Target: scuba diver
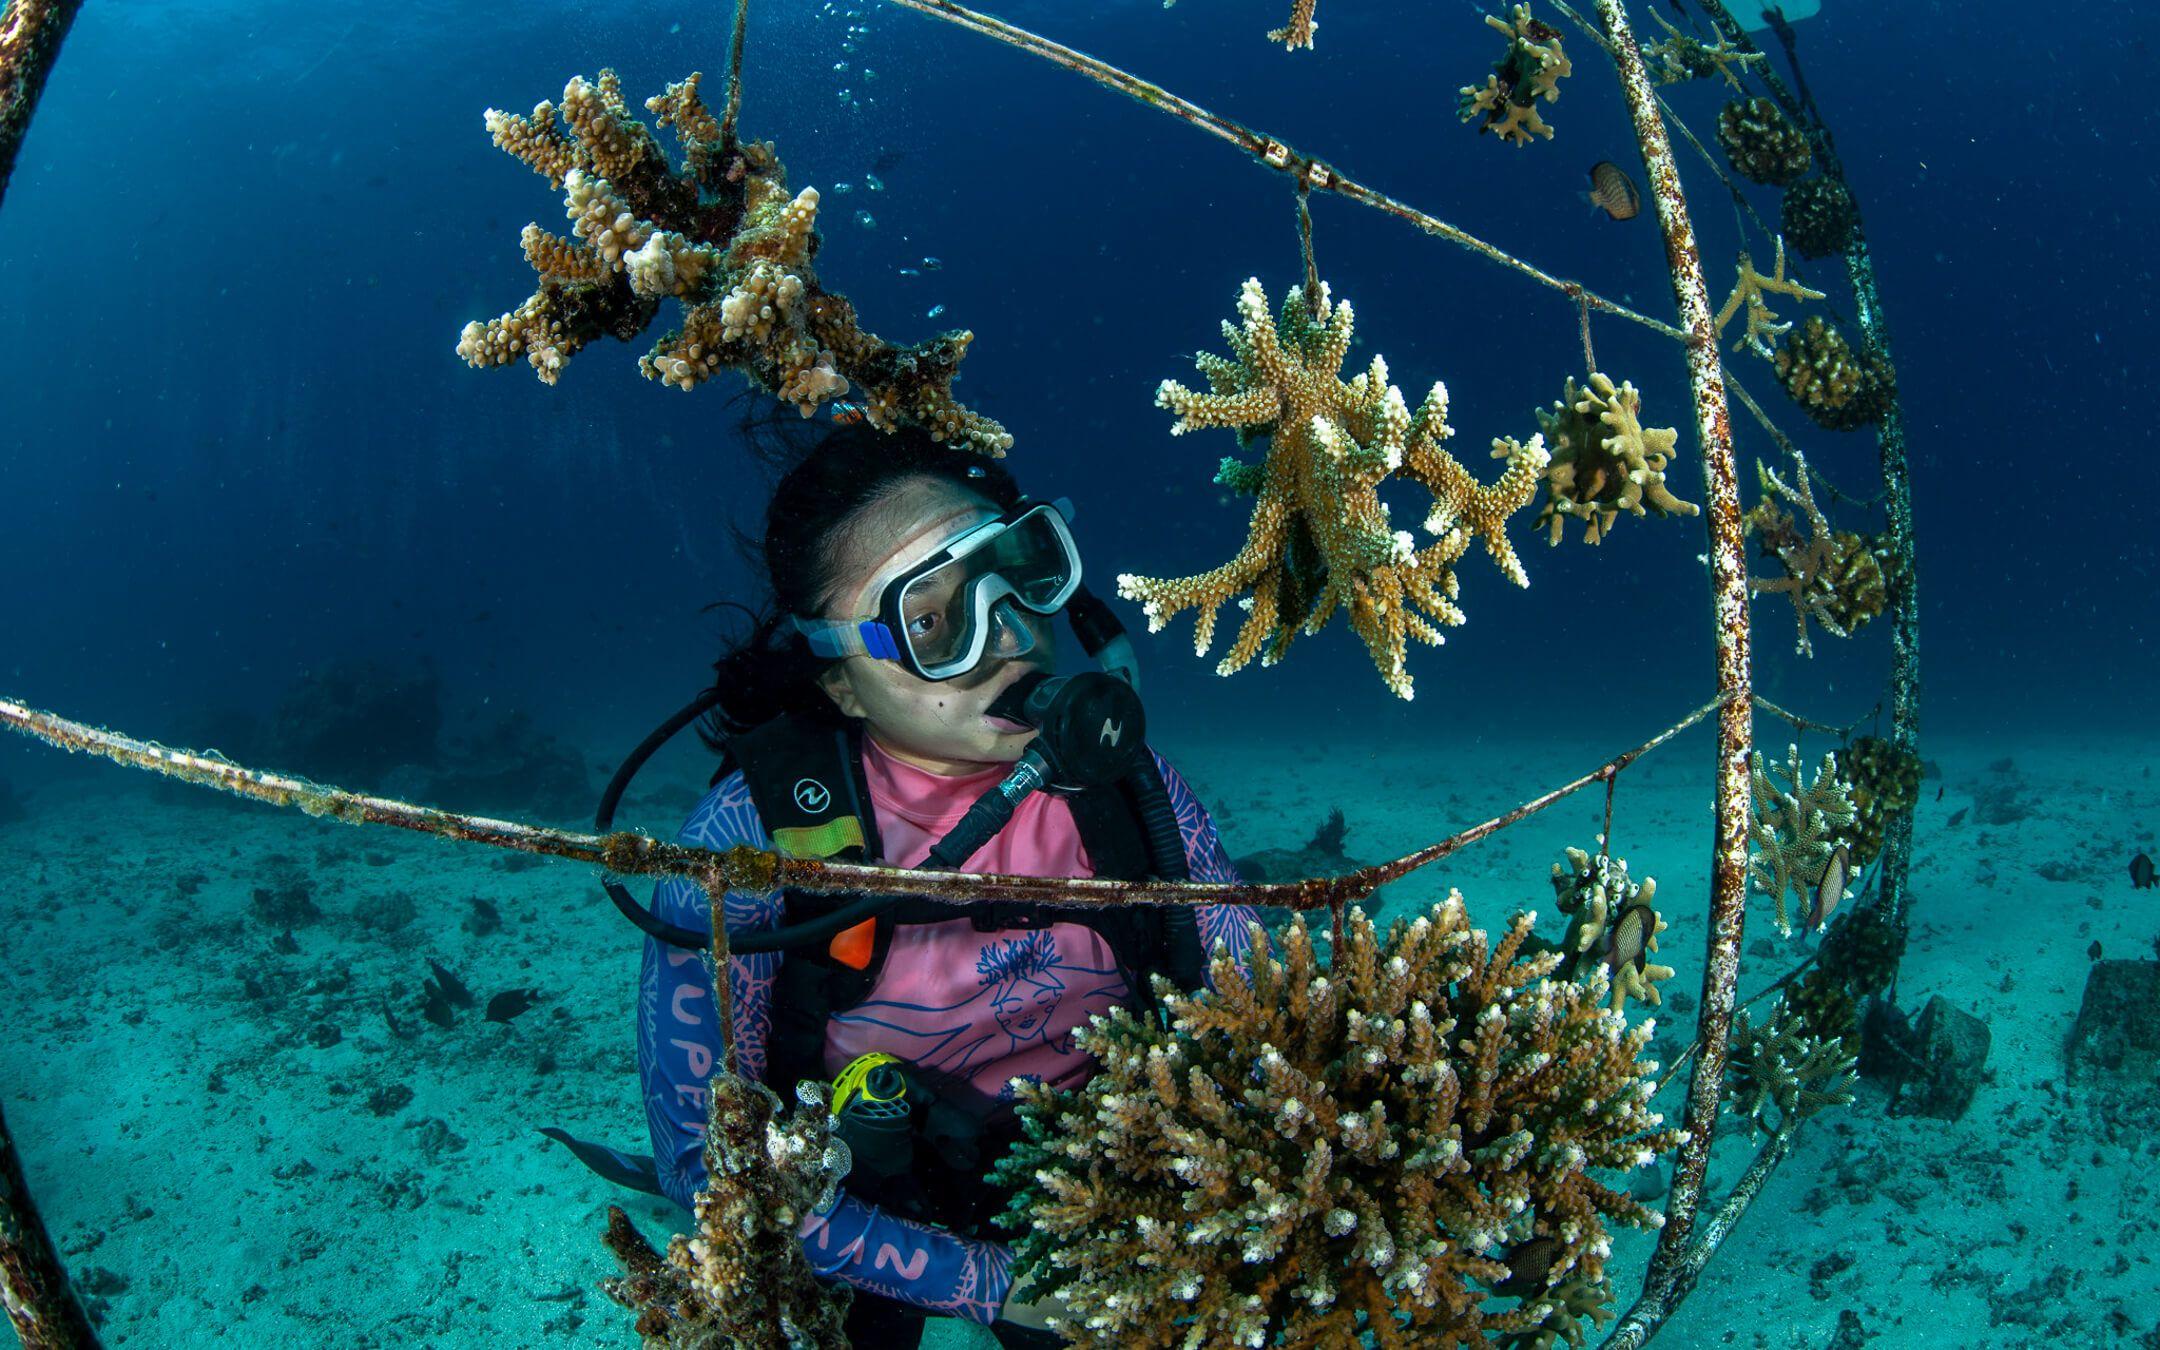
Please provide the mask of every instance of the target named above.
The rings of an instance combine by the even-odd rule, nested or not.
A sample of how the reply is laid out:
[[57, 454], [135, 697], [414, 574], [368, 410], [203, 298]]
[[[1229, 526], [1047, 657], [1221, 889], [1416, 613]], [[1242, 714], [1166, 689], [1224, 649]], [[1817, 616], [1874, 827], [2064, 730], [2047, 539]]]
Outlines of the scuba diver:
[[[769, 506], [761, 553], [773, 607], [716, 665], [714, 685], [634, 754], [603, 800], [603, 829], [628, 777], [658, 743], [702, 711], [701, 734], [723, 760], [678, 839], [715, 850], [743, 843], [801, 856], [1014, 875], [1236, 881], [1211, 819], [1186, 783], [1146, 745], [1129, 641], [1108, 607], [1084, 588], [1066, 503], [1027, 500], [1001, 465], [910, 431], [889, 435], [861, 425], [835, 427], [780, 478]], [[916, 1347], [930, 1313], [986, 1323], [1008, 1348], [1060, 1345], [1043, 1320], [1065, 1311], [1056, 1298], [1011, 1302], [1012, 1252], [989, 1229], [1008, 1197], [984, 1178], [1019, 1133], [1012, 1097], [1016, 1079], [1076, 1089], [1095, 1069], [1072, 1033], [1115, 1004], [1153, 1010], [1152, 975], [1194, 990], [1217, 943], [1244, 960], [1253, 910], [1237, 905], [1068, 908], [992, 901], [960, 906], [897, 897], [728, 892], [722, 909], [733, 950], [727, 975], [740, 1070], [792, 1101], [797, 1082], [831, 1083], [836, 1132], [850, 1145], [853, 1167], [830, 1207], [805, 1219], [800, 1236], [814, 1270], [855, 1289], [846, 1332], [858, 1347]], [[709, 898], [695, 883], [672, 878], [657, 885], [649, 914], [611, 883], [618, 904], [650, 933], [640, 976], [636, 1042], [654, 1156], [650, 1163], [587, 1144], [579, 1155], [607, 1173], [642, 1164], [648, 1184], [688, 1208], [702, 1181], [706, 1083], [721, 1053], [708, 953]], [[1103, 671], [1057, 676], [1054, 618], [1062, 612]]]

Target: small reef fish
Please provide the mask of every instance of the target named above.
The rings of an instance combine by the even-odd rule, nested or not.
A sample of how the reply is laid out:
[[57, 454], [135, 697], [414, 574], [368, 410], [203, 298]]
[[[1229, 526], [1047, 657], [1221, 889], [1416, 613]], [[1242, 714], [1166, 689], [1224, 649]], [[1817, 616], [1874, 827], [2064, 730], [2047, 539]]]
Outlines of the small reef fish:
[[832, 404], [831, 418], [834, 423], [840, 425], [860, 425], [866, 420], [867, 410], [864, 404], [841, 401], [837, 401]]
[[434, 977], [434, 983], [448, 1001], [460, 1007], [471, 1007], [474, 1002], [474, 996], [458, 977], [434, 960], [430, 959], [429, 964]]
[[2143, 852], [2138, 852], [2128, 865], [2134, 889], [2153, 889], [2156, 881], [2156, 867], [2153, 859]]
[[538, 999], [540, 990], [535, 989], [512, 989], [493, 996], [486, 1007], [485, 1018], [490, 1022], [506, 1023], [534, 1006]]
[[920, 266], [925, 271], [940, 271], [943, 265], [939, 258], [932, 256], [925, 256], [921, 261]]
[[926, 312], [926, 318], [932, 319], [936, 319], [943, 315], [945, 311], [945, 306], [941, 303], [933, 306]]
[[855, 219], [857, 224], [864, 229], [875, 229], [877, 223], [873, 215], [868, 210], [861, 210], [856, 213]]
[[1553, 1266], [1561, 1253], [1561, 1244], [1552, 1235], [1535, 1236], [1516, 1247], [1507, 1257], [1504, 1263], [1508, 1273], [1502, 1281], [1494, 1286], [1494, 1293], [1512, 1297], [1528, 1297], [1545, 1289]]
[[1824, 873], [1816, 887], [1805, 926], [1812, 930], [1820, 930], [1845, 896], [1850, 870], [1850, 852], [1848, 846], [1840, 843], [1826, 864]]
[[852, 183], [844, 182], [835, 182], [832, 186], [832, 191], [836, 194], [845, 194], [853, 191], [853, 187]]
[[2089, 959], [2096, 962], [2102, 959], [2103, 949], [2101, 942], [2096, 939], [2089, 945], [2088, 954]]
[[873, 172], [865, 172], [864, 177], [864, 183], [867, 190], [875, 192], [884, 190], [886, 184]]
[[1581, 195], [1584, 201], [1605, 211], [1609, 218], [1616, 221], [1631, 220], [1639, 214], [1641, 205], [1640, 194], [1632, 180], [1618, 165], [1608, 161], [1600, 161], [1589, 169], [1590, 189]]
[[918, 277], [922, 275], [921, 271], [915, 267], [903, 266], [897, 269], [899, 275], [910, 277]]
[[429, 963], [434, 977], [423, 981], [424, 996], [421, 1014], [431, 1023], [447, 1029], [455, 1025], [455, 1007], [471, 1007], [475, 1001], [471, 991], [451, 972], [431, 959]]
[[1969, 809], [1961, 807], [1950, 816], [1947, 822], [1948, 826], [1953, 827], [1961, 824]]
[[1647, 942], [1654, 934], [1657, 914], [1649, 905], [1637, 903], [1624, 909], [1612, 929], [1611, 944], [1604, 960], [1610, 974], [1616, 974], [1631, 966], [1640, 974], [1647, 966]]

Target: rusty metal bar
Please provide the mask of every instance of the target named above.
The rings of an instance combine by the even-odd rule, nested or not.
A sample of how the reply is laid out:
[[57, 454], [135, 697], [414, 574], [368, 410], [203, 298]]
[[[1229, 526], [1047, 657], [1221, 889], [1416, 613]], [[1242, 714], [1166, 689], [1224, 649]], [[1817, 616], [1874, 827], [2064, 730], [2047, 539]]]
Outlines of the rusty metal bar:
[[1745, 915], [1752, 702], [1744, 535], [1729, 413], [1710, 301], [1673, 151], [1622, 0], [1597, 0], [1641, 151], [1666, 246], [1670, 276], [1687, 337], [1687, 362], [1703, 456], [1718, 686], [1720, 697], [1709, 918], [1698, 1024], [1703, 1046], [1690, 1081], [1684, 1120], [1687, 1136], [1675, 1158], [1674, 1177], [1643, 1299], [1672, 1284], [1694, 1224], [1718, 1119]]
[[1599, 768], [1502, 814], [1389, 863], [1372, 865], [1342, 876], [1271, 884], [1133, 881], [923, 871], [793, 858], [744, 846], [718, 851], [667, 843], [630, 831], [593, 835], [457, 813], [322, 785], [297, 777], [246, 768], [211, 752], [174, 749], [59, 717], [14, 700], [0, 699], [0, 724], [66, 750], [98, 754], [115, 762], [347, 823], [387, 825], [469, 842], [600, 865], [616, 875], [685, 876], [715, 894], [731, 889], [760, 892], [781, 887], [819, 893], [864, 893], [917, 896], [954, 904], [1008, 899], [1084, 907], [1139, 903], [1172, 904], [1238, 903], [1315, 910], [1362, 900], [1379, 886], [1429, 865], [1622, 769], [1727, 704], [1721, 696]]
[[738, 148], [738, 127], [742, 95], [742, 72], [746, 33], [748, 0], [737, 0], [729, 49], [727, 84], [720, 126], [720, 158], [724, 163]]
[[1365, 889], [1369, 891], [1449, 855], [1474, 842], [1542, 810], [1593, 783], [1608, 783], [1638, 757], [1656, 748], [1715, 712], [1727, 707], [1734, 694], [1721, 694], [1647, 741], [1611, 759], [1599, 767], [1508, 812], [1388, 863], [1376, 864], [1345, 875], [1342, 880], [1358, 879], [1369, 882]]
[[100, 1342], [73, 1294], [33, 1200], [2, 1110], [0, 1113], [0, 1302], [25, 1350], [93, 1350]]
[[0, 200], [4, 200], [12, 170], [44, 86], [82, 0], [6, 0], [0, 11]]
[[1799, 1121], [1793, 1127], [1776, 1132], [1762, 1146], [1734, 1188], [1698, 1225], [1695, 1237], [1657, 1284], [1654, 1298], [1651, 1289], [1620, 1319], [1600, 1350], [1634, 1350], [1648, 1343], [1694, 1286], [1712, 1255], [1731, 1233], [1774, 1172], [1789, 1155]]
[[[1890, 564], [1883, 569], [1891, 618], [1892, 659], [1890, 676], [1891, 742], [1895, 750], [1918, 756], [1920, 685], [1916, 549], [1906, 431], [1901, 399], [1893, 395], [1877, 424], [1878, 454], [1884, 484], [1885, 548]], [[1880, 901], [1901, 932], [1909, 926], [1910, 877], [1915, 811], [1894, 812], [1886, 824], [1880, 866]], [[1858, 222], [1845, 256], [1864, 345], [1891, 361], [1891, 348], [1864, 226]]]

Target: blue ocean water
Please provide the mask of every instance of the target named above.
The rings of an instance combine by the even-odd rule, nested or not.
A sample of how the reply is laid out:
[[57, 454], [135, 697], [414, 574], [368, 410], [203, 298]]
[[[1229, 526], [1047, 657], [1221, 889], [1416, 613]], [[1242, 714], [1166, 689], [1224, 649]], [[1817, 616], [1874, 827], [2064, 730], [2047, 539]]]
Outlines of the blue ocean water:
[[[545, 815], [574, 821], [577, 791], [704, 683], [721, 631], [708, 603], [755, 597], [731, 532], [757, 528], [765, 484], [741, 450], [730, 377], [685, 395], [637, 377], [637, 344], [595, 343], [549, 389], [522, 366], [473, 372], [454, 353], [460, 326], [510, 309], [532, 289], [517, 230], [563, 226], [559, 193], [489, 143], [480, 112], [558, 98], [567, 77], [612, 66], [635, 102], [695, 69], [718, 88], [732, 6], [98, 2], [77, 20], [0, 208], [0, 694], [174, 744], [205, 744], [276, 708], [299, 678], [356, 658], [436, 673], [447, 741], [536, 727], [579, 765]], [[2144, 5], [1825, 4], [1797, 28], [1807, 77], [1867, 216], [1910, 432], [1922, 615], [1923, 747], [1947, 786], [1921, 859], [1953, 997], [1998, 1008], [1998, 1082], [2051, 1091], [2092, 939], [2119, 956], [2152, 939], [2151, 899], [2114, 896], [2131, 852], [2152, 849], [2156, 535], [2145, 507], [2155, 351], [2150, 247], [2160, 135], [2145, 87], [2160, 23]], [[824, 195], [819, 274], [889, 340], [972, 329], [960, 395], [1015, 433], [1010, 465], [1031, 492], [1070, 495], [1093, 574], [1189, 575], [1235, 551], [1245, 516], [1209, 482], [1229, 436], [1170, 437], [1155, 385], [1193, 375], [1248, 275], [1278, 295], [1302, 274], [1287, 184], [1185, 125], [1027, 57], [894, 6], [759, 0], [751, 16], [743, 126]], [[1191, 653], [1189, 618], [1143, 643], [1151, 723], [1215, 796], [1239, 851], [1296, 846], [1338, 804], [1377, 857], [1506, 808], [1652, 733], [1714, 693], [1701, 521], [1624, 521], [1598, 550], [1518, 538], [1532, 586], [1516, 591], [1479, 555], [1462, 566], [1465, 626], [1410, 657], [1418, 698], [1394, 700], [1341, 625], [1276, 666], [1221, 679]], [[1592, 162], [1638, 163], [1610, 67], [1580, 40], [1548, 143], [1514, 149], [1457, 122], [1455, 87], [1481, 79], [1498, 46], [1470, 0], [1378, 5], [1321, 0], [1318, 50], [1288, 54], [1262, 38], [1285, 6], [1224, 0], [1079, 5], [1023, 0], [999, 11], [1333, 163], [1361, 180], [1653, 315], [1672, 308], [1654, 221], [1611, 222], [1576, 199]], [[113, 1026], [126, 1059], [65, 1069], [66, 1047], [111, 1023], [90, 943], [132, 962], [179, 876], [231, 887], [232, 925], [154, 949], [123, 1000], [198, 1049], [207, 1033], [176, 1010], [199, 989], [225, 996], [270, 935], [241, 929], [264, 854], [290, 855], [325, 910], [370, 890], [365, 839], [320, 844], [299, 825], [117, 787], [118, 772], [10, 740], [0, 764], [27, 817], [0, 823], [0, 880], [20, 915], [0, 945], [24, 1020], [5, 1069], [38, 1106], [4, 1102], [32, 1163], [101, 1173], [58, 1142], [80, 1135], [127, 1156], [130, 1065], [182, 1051]], [[1313, 203], [1319, 267], [1411, 399], [1446, 381], [1457, 454], [1484, 476], [1492, 437], [1527, 436], [1581, 359], [1573, 304], [1395, 220], [1319, 196]], [[577, 1096], [626, 1136], [639, 1119], [624, 1065], [636, 943], [583, 877], [540, 880], [431, 850], [384, 866], [418, 908], [403, 965], [434, 949], [562, 985], [588, 961], [606, 967], [576, 985]], [[1755, 606], [1758, 690], [1833, 723], [1868, 714], [1890, 662], [1886, 623], [1797, 658], [1782, 598]], [[479, 1343], [517, 1281], [468, 1306], [442, 1294], [439, 1259], [397, 1308], [335, 1297], [342, 1275], [282, 1274], [312, 1290], [309, 1316], [260, 1334]], [[273, 1242], [252, 1285], [224, 1271], [198, 1317], [159, 1316], [189, 1272], [126, 1273], [122, 1241], [76, 1259], [119, 1274], [105, 1331], [117, 1344], [188, 1344], [282, 1290]], [[1750, 1292], [1793, 1304], [1767, 1318], [1709, 1276], [1674, 1339], [1821, 1345], [1845, 1298], [1808, 1297], [1812, 1248]], [[1599, 365], [1643, 389], [1647, 422], [1683, 429], [1672, 481], [1700, 499], [1685, 371], [1676, 345], [1612, 318], [1595, 320]], [[604, 1199], [504, 1124], [489, 1161], [570, 1191], [558, 1228], [531, 1212], [555, 1286], [604, 1273], [589, 1217]], [[1697, 732], [1640, 839], [1700, 904], [1709, 834], [1707, 738]], [[1727, 357], [1825, 475], [1864, 499], [1878, 483], [1874, 437], [1809, 427], [1753, 357]], [[474, 1267], [535, 1259], [489, 1239], [485, 1205], [411, 1207], [392, 1194], [378, 1209]], [[420, 1080], [428, 1117], [480, 1140], [459, 1114], [521, 1087], [500, 1047], [472, 1048], [471, 1069]], [[1718, 182], [1682, 152], [1714, 302], [1739, 239]], [[1987, 1345], [2043, 1335], [1964, 1274], [1928, 1286]], [[1949, 834], [1948, 813], [2013, 771], [2042, 806], [1980, 839]], [[52, 1201], [71, 1252], [105, 1227], [128, 1188], [87, 1176]], [[1967, 931], [1974, 910], [2012, 914], [2044, 1008], [1995, 990], [2002, 937]], [[710, 765], [678, 745], [638, 823], [671, 830]], [[1488, 905], [1531, 903], [1567, 834], [1518, 851]], [[582, 1323], [517, 1321], [532, 1343], [620, 1342], [629, 1331], [597, 1298]], [[362, 930], [320, 938], [309, 959], [361, 968], [361, 1005], [408, 992], [373, 980]], [[232, 1135], [327, 1132], [292, 1081], [284, 1115], [191, 1126]], [[198, 938], [232, 947], [203, 985], [159, 972]], [[2129, 1345], [2152, 1331], [2091, 1312], [2054, 1334]], [[1724, 95], [1704, 82], [1668, 94], [1706, 140]], [[2023, 1252], [1986, 1290], [2041, 1288], [2061, 1260]], [[2055, 1240], [2016, 1188], [1986, 1227]], [[162, 1110], [191, 1122], [210, 1099], [201, 1073], [174, 1079]], [[415, 1187], [396, 1161], [353, 1165], [344, 1189]], [[1939, 1328], [1862, 1314], [1890, 1344], [1944, 1344]], [[511, 911], [511, 938], [473, 934], [469, 891]], [[1736, 417], [1746, 500], [1766, 438]], [[1783, 1194], [1748, 1222], [1777, 1232], [1801, 1197]], [[322, 1081], [372, 1084], [361, 1059]], [[249, 1061], [243, 1038], [203, 1062]]]

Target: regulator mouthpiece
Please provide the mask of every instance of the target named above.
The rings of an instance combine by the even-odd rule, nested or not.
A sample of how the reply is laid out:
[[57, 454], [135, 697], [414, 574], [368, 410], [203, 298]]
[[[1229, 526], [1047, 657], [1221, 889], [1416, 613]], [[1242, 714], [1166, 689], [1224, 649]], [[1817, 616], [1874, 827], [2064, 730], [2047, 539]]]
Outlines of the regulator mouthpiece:
[[1037, 672], [1023, 677], [991, 704], [990, 713], [1038, 728], [1039, 735], [1030, 749], [1046, 760], [1052, 785], [1070, 790], [1098, 786], [1121, 780], [1139, 766], [1145, 750], [1145, 713], [1135, 689], [1125, 681], [1099, 671], [1054, 677]]

